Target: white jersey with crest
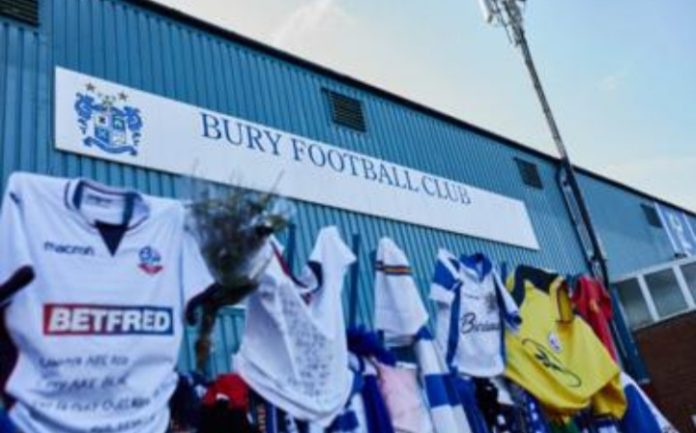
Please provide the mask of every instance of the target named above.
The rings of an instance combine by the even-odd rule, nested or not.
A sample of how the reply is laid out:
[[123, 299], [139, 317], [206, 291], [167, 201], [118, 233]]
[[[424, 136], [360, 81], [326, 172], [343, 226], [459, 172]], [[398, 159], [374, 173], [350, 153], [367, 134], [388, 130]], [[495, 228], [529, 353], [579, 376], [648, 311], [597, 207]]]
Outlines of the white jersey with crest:
[[169, 418], [168, 401], [176, 386], [177, 377], [174, 371], [181, 341], [183, 309], [187, 300], [209, 287], [213, 282], [193, 237], [185, 229], [185, 210], [179, 202], [106, 187], [83, 179], [69, 180], [16, 172], [9, 180], [0, 215], [0, 281], [6, 281], [21, 268], [33, 268], [35, 279], [15, 293], [4, 308], [0, 328], [2, 351], [0, 374], [3, 393], [8, 401], [10, 417], [21, 431], [35, 433], [161, 433], [166, 430]]
[[490, 260], [482, 254], [477, 254], [467, 257], [457, 258], [446, 250], [439, 250], [430, 296], [437, 303], [437, 342], [446, 354], [447, 365], [462, 374], [477, 377], [494, 377], [502, 374], [505, 368], [504, 338], [505, 326], [515, 330], [521, 322], [517, 306], [511, 296], [504, 287]]

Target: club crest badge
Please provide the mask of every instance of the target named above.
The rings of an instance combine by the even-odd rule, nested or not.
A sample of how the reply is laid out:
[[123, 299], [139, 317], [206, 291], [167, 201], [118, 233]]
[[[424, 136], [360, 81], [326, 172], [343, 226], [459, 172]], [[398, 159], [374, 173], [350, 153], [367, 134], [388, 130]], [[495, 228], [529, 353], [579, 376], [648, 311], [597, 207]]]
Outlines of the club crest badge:
[[139, 252], [139, 258], [140, 262], [138, 266], [142, 270], [149, 275], [154, 275], [160, 272], [164, 268], [161, 264], [161, 256], [159, 252], [153, 248], [149, 246], [142, 248]]
[[83, 144], [88, 147], [96, 147], [110, 154], [128, 154], [136, 157], [142, 133], [143, 121], [139, 109], [128, 104], [128, 95], [124, 92], [112, 95], [99, 91], [93, 83], [86, 83], [85, 92], [77, 92], [74, 108], [78, 118], [78, 125], [83, 136]]
[[556, 333], [551, 331], [548, 335], [548, 341], [549, 345], [551, 348], [555, 353], [559, 353], [562, 351], [562, 347], [560, 339]]

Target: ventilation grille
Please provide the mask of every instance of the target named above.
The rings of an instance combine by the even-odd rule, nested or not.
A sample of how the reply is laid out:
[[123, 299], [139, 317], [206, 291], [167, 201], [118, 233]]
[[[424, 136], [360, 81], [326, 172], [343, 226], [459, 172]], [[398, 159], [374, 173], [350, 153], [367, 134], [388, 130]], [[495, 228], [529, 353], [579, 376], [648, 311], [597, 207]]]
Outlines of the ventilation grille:
[[362, 132], [366, 131], [366, 124], [361, 102], [358, 100], [330, 90], [325, 90], [328, 98], [332, 120], [337, 124], [343, 126]]
[[653, 227], [662, 228], [663, 226], [660, 218], [654, 205], [646, 204], [641, 204], [641, 206], [645, 215], [649, 225]]
[[543, 184], [536, 165], [530, 162], [521, 159], [515, 158], [521, 178], [525, 185], [538, 189], [543, 189]]
[[38, 25], [38, 0], [0, 0], [0, 16], [4, 16], [8, 17], [33, 25]]

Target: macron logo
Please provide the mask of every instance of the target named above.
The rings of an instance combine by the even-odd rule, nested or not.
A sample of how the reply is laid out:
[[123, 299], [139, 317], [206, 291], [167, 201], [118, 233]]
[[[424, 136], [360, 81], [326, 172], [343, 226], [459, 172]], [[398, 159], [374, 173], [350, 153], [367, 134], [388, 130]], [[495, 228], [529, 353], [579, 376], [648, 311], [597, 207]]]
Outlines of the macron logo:
[[43, 310], [43, 325], [44, 335], [77, 336], [93, 335], [97, 336], [120, 335], [173, 335], [173, 313], [171, 308], [147, 306], [112, 306], [85, 304], [45, 304]]
[[48, 241], [44, 243], [44, 250], [61, 254], [71, 255], [94, 256], [95, 254], [94, 249], [89, 246], [63, 245]]

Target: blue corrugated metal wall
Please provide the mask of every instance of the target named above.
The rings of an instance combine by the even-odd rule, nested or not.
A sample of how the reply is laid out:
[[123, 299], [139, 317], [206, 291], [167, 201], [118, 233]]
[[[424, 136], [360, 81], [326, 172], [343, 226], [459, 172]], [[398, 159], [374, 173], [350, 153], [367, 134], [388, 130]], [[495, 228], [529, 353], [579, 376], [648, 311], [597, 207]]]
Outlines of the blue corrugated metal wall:
[[[526, 263], [571, 272], [585, 271], [584, 259], [555, 181], [555, 166], [551, 161], [404, 106], [294, 64], [266, 55], [241, 43], [207, 33], [128, 2], [113, 0], [41, 0], [41, 25], [36, 29], [0, 19], [0, 180], [3, 186], [12, 170], [27, 170], [63, 176], [87, 176], [113, 185], [133, 187], [152, 194], [177, 197], [185, 194], [184, 181], [174, 176], [54, 151], [52, 140], [53, 71], [56, 64], [175, 99], [247, 119], [447, 177], [525, 201], [542, 248], [537, 252], [306, 203], [298, 203], [296, 243], [298, 260], [306, 257], [318, 228], [336, 223], [349, 243], [353, 234], [360, 234], [360, 272], [357, 280], [360, 323], [370, 324], [372, 307], [370, 254], [380, 236], [391, 236], [405, 249], [411, 259], [420, 288], [427, 289], [434, 255], [439, 246], [458, 252], [483, 251], [495, 259], [513, 264]], [[333, 89], [362, 100], [369, 128], [365, 134], [332, 125], [321, 88]], [[618, 252], [612, 269], [626, 269], [640, 262], [620, 254], [625, 246], [650, 248], [638, 223], [633, 231], [625, 233], [610, 213], [596, 216], [597, 221], [611, 230], [606, 239], [610, 253]], [[226, 368], [243, 320], [239, 311], [227, 312], [216, 332], [217, 349], [213, 372]], [[518, 156], [538, 164], [545, 190], [538, 190], [523, 186], [513, 158]], [[628, 209], [637, 199], [590, 179], [593, 209], [608, 199], [613, 204], [624, 200]], [[189, 352], [181, 361], [188, 367], [192, 360]]]
[[609, 258], [608, 263], [609, 272], [612, 279], [648, 266], [669, 261], [674, 259], [674, 251], [665, 229], [649, 226], [641, 204], [652, 206], [653, 200], [613, 186], [594, 178], [582, 176], [580, 182], [586, 197], [593, 221], [600, 231], [600, 236], [606, 253]]

